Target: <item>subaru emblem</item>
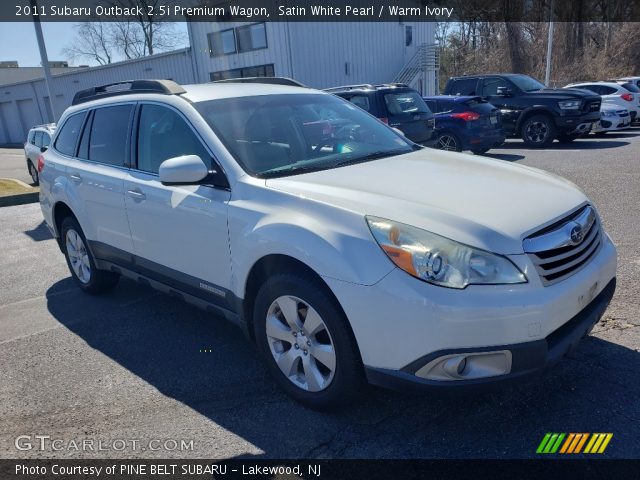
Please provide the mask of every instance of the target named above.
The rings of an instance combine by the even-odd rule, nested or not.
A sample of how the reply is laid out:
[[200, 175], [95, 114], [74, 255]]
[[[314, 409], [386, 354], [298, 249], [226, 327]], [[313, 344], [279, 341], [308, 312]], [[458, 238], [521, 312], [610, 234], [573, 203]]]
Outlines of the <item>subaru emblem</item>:
[[573, 244], [573, 245], [577, 245], [581, 243], [583, 241], [584, 235], [583, 229], [581, 225], [577, 224], [571, 229], [570, 236], [571, 240]]

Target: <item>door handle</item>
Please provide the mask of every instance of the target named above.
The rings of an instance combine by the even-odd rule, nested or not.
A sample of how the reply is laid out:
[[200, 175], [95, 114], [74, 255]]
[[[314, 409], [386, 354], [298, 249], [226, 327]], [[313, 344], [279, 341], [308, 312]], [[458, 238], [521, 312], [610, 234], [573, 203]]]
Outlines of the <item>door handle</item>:
[[127, 194], [134, 199], [138, 200], [142, 200], [146, 199], [146, 195], [142, 192], [136, 189], [137, 190], [129, 190], [128, 189]]
[[79, 174], [75, 173], [71, 174], [68, 176], [76, 183], [78, 183], [82, 182], [82, 178]]

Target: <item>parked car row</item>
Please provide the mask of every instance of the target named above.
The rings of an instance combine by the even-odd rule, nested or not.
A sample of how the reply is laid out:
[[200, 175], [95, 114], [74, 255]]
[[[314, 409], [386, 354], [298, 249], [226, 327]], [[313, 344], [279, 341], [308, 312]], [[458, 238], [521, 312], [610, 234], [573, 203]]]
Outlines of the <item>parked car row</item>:
[[36, 126], [31, 129], [28, 134], [27, 139], [24, 145], [25, 157], [28, 171], [35, 186], [39, 185], [39, 181], [38, 160], [40, 155], [46, 151], [50, 144], [52, 136], [56, 128], [56, 123], [50, 123]]

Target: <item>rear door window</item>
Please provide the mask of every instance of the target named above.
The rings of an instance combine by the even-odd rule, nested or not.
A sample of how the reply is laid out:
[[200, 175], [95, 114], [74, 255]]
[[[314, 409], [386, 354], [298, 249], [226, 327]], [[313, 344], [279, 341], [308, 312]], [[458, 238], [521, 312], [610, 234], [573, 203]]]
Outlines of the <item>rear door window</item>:
[[73, 156], [75, 152], [75, 147], [83, 122], [85, 116], [85, 112], [81, 112], [70, 116], [65, 122], [56, 138], [55, 149], [63, 155]]
[[41, 131], [36, 131], [35, 135], [35, 139], [34, 144], [36, 147], [41, 148], [43, 144], [42, 142], [42, 138], [43, 132]]
[[446, 93], [449, 95], [476, 95], [477, 83], [477, 78], [464, 78], [460, 79], [450, 80], [450, 85]]
[[94, 111], [89, 140], [88, 157], [89, 160], [110, 165], [119, 166], [123, 166], [126, 162], [130, 118], [133, 110], [133, 104], [126, 104], [99, 108]]
[[45, 132], [43, 132], [42, 135], [42, 145], [43, 147], [47, 147], [50, 145], [51, 137]]

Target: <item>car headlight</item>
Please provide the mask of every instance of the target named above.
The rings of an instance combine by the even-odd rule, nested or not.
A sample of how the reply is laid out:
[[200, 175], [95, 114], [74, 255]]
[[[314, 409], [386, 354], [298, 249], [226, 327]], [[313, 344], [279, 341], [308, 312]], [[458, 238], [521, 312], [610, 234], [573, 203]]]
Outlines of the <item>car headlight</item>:
[[612, 117], [616, 116], [616, 113], [614, 111], [604, 110], [606, 111], [601, 111], [601, 116], [606, 117]]
[[468, 246], [430, 232], [411, 226], [377, 217], [367, 216], [366, 220], [377, 243], [396, 266], [415, 277], [433, 284], [453, 288], [462, 289], [471, 284], [514, 284], [527, 282], [525, 275], [506, 257]]
[[575, 110], [579, 109], [581, 105], [581, 101], [579, 100], [569, 100], [565, 101], [562, 101], [558, 102], [559, 108], [563, 110]]

